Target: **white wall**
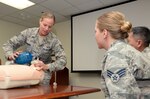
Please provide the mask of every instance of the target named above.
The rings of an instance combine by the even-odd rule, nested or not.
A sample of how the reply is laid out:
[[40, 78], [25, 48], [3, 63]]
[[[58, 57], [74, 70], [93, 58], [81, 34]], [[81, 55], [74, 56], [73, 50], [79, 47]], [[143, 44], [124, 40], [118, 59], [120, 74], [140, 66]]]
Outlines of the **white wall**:
[[6, 63], [5, 62], [4, 52], [2, 48], [3, 43], [4, 43], [13, 36], [17, 34], [21, 31], [25, 29], [26, 27], [15, 24], [8, 22], [0, 20], [0, 57], [2, 61], [2, 64]]

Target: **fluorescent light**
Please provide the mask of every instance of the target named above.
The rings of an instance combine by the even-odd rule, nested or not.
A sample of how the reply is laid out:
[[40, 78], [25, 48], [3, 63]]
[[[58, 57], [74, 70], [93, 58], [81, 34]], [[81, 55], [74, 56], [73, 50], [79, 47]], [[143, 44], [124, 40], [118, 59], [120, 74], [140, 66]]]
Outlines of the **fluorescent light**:
[[35, 3], [32, 2], [28, 0], [0, 0], [0, 2], [13, 7], [18, 9], [22, 9], [26, 8], [35, 4]]

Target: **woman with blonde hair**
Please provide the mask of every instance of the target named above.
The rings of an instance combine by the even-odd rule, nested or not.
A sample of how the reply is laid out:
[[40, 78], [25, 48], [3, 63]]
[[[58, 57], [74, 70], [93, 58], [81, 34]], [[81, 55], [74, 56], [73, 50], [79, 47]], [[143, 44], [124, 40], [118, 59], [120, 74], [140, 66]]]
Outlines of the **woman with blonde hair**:
[[115, 11], [110, 11], [112, 12], [105, 13], [99, 17], [96, 21], [95, 30], [95, 36], [97, 43], [99, 49], [103, 49], [107, 50], [107, 51], [102, 62], [102, 75], [101, 79], [102, 85], [102, 90], [104, 91], [106, 99], [138, 99], [141, 92], [136, 81], [135, 77], [143, 78], [142, 65], [142, 61], [141, 56], [140, 58], [141, 53], [126, 43], [125, 40], [128, 36], [128, 32], [130, 32], [132, 25], [130, 22], [125, 20], [125, 16], [121, 12]]
[[[24, 51], [31, 53], [33, 56], [33, 61], [36, 60], [36, 63], [34, 63], [34, 66], [38, 68], [40, 70], [44, 70], [44, 78], [42, 82], [40, 84], [44, 85], [48, 85], [50, 84], [51, 74], [54, 71], [56, 71], [64, 69], [67, 63], [66, 55], [63, 47], [61, 42], [57, 37], [52, 31], [52, 27], [54, 26], [55, 22], [55, 16], [50, 12], [43, 12], [40, 19], [39, 20], [39, 25], [38, 27], [28, 28], [22, 31], [21, 32], [21, 33], [13, 37], [5, 43], [3, 44], [3, 48], [5, 55], [6, 59], [10, 61], [15, 61], [16, 59], [21, 53], [20, 51], [17, 51], [20, 47], [25, 45], [25, 47]], [[55, 55], [56, 60], [54, 61], [53, 62], [53, 58]]]

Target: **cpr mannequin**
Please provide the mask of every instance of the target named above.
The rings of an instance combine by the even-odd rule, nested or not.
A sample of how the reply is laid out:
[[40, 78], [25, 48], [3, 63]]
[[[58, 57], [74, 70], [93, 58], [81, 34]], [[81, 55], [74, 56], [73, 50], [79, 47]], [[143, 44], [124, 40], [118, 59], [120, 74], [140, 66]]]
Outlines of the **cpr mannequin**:
[[12, 65], [0, 65], [0, 89], [6, 89], [11, 88], [24, 86], [31, 85], [35, 85], [40, 83], [44, 77], [44, 71], [40, 70], [39, 72], [38, 68], [35, 68], [32, 64], [31, 66], [23, 65], [14, 64]]
[[[35, 69], [34, 64], [39, 61], [35, 60], [32, 61], [33, 56], [32, 55], [30, 52], [21, 52], [18, 56], [18, 57], [14, 58], [16, 59], [12, 61], [8, 61], [4, 64], [6, 65], [0, 65], [0, 89], [6, 89], [10, 88], [19, 87], [30, 85], [35, 85], [40, 83], [44, 77], [44, 71], [38, 69], [38, 67], [36, 67]], [[29, 64], [29, 63], [33, 64], [30, 66], [24, 64]]]

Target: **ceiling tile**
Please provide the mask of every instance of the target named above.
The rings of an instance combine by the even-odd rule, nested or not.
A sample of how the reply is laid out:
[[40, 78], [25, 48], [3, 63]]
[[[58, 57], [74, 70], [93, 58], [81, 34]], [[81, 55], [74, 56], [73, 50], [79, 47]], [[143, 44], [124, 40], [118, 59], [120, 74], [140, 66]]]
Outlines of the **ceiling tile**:
[[5, 21], [12, 22], [13, 23], [24, 26], [29, 27], [37, 26], [37, 24], [24, 21], [21, 20], [10, 16], [5, 16], [7, 17], [1, 18]]
[[19, 18], [21, 20], [26, 20], [34, 18], [35, 16], [31, 14], [24, 11], [21, 11], [14, 13], [9, 16], [11, 16], [17, 18]]
[[92, 1], [94, 0], [66, 0], [64, 1], [68, 2], [73, 5], [76, 6], [80, 4], [84, 4]]
[[29, 0], [35, 3], [40, 3], [44, 1], [47, 1], [45, 0]]
[[68, 16], [82, 12], [82, 11], [75, 7], [72, 6], [64, 9], [61, 9], [57, 12], [60, 13], [61, 15]]
[[48, 8], [49, 9], [53, 11], [59, 11], [60, 9], [64, 9], [70, 7], [71, 7], [71, 5], [63, 0], [50, 0], [46, 1], [39, 4], [41, 5]]
[[39, 5], [34, 5], [36, 6], [32, 6], [23, 10], [23, 11], [27, 11], [25, 12], [31, 13], [37, 16], [41, 16], [41, 13], [45, 11], [46, 11], [50, 10], [44, 7]]
[[[81, 4], [76, 5], [78, 8], [84, 11], [88, 11], [93, 10], [98, 8], [102, 8], [100, 7], [105, 6], [103, 4], [96, 0], [92, 0], [87, 3]], [[94, 6], [93, 7], [93, 5], [94, 5]]]
[[0, 3], [0, 16], [8, 15], [14, 12], [20, 11], [18, 9], [8, 6], [4, 4]]
[[118, 3], [126, 1], [130, 1], [128, 0], [99, 0], [100, 2], [104, 2], [102, 3], [106, 6]]
[[9, 16], [6, 16], [2, 18], [3, 20], [15, 23], [19, 23], [23, 22], [19, 19]]
[[30, 0], [35, 3], [37, 3], [36, 4], [28, 8], [21, 10], [19, 10], [15, 8], [8, 6], [4, 4], [0, 3], [0, 20], [4, 20], [7, 21], [21, 25], [28, 27], [37, 26], [38, 26], [39, 19], [41, 15], [41, 12], [47, 11], [51, 10], [54, 14], [56, 17], [56, 23], [65, 21], [70, 20], [71, 15], [72, 15], [88, 11], [92, 10], [106, 6], [122, 2], [126, 1], [130, 1], [128, 0]]
[[21, 25], [28, 27], [37, 27], [39, 25], [37, 24], [36, 24], [28, 22], [23, 21], [22, 23], [21, 21]]
[[65, 17], [57, 13], [54, 13], [54, 14], [56, 18], [56, 24], [58, 22], [62, 22], [64, 20], [65, 21], [70, 19], [69, 15], [67, 18], [67, 16]]

